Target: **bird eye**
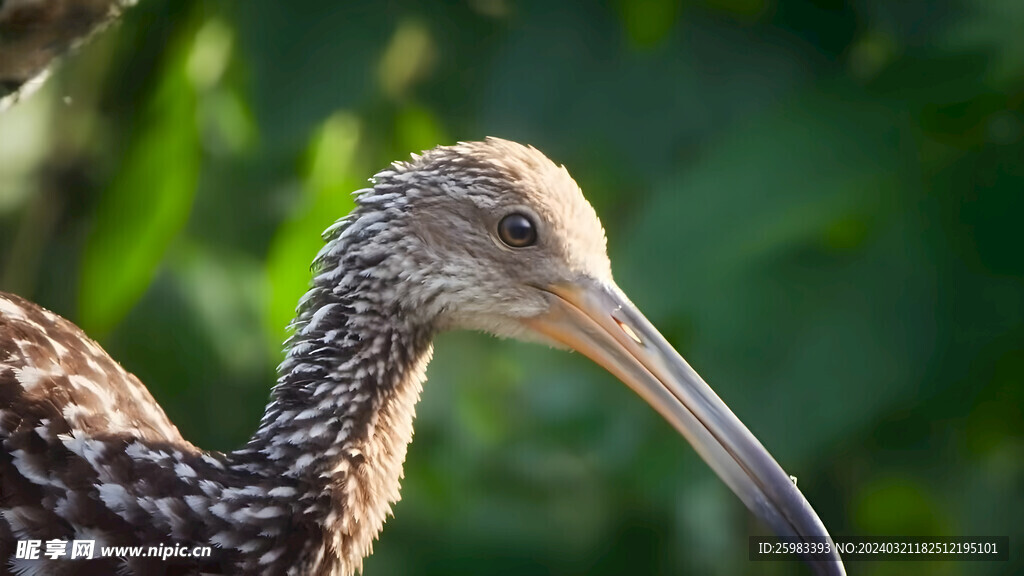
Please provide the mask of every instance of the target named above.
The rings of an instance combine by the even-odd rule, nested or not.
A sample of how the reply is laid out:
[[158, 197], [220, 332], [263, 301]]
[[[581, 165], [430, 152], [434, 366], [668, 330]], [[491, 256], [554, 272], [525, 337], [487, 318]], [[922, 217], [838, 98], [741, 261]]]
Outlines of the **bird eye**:
[[537, 233], [536, 228], [531, 219], [520, 213], [513, 213], [502, 218], [498, 225], [498, 234], [501, 241], [510, 247], [517, 248], [527, 247], [536, 243], [537, 239]]

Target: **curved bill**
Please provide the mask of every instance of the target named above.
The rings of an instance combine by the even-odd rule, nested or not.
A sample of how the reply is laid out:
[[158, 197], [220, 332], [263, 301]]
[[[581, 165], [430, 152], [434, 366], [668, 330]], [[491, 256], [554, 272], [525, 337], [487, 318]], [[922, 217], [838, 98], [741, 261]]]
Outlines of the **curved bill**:
[[[780, 536], [811, 542], [832, 541], [826, 529], [795, 484], [768, 452], [726, 405], [616, 286], [587, 281], [540, 288], [552, 295], [550, 311], [544, 315], [522, 320], [527, 327], [590, 358], [627, 384], [677, 429], [746, 506]], [[831, 559], [806, 559], [818, 575], [845, 575], [845, 569], [836, 551]]]

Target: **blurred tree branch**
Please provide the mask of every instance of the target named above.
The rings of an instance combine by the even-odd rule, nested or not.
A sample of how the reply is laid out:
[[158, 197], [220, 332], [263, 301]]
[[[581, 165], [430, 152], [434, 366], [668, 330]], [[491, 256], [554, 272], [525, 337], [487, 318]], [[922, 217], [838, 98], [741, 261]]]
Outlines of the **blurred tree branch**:
[[126, 7], [134, 4], [136, 0], [0, 0], [0, 112], [31, 93], [45, 81], [53, 61], [79, 45], [114, 21]]

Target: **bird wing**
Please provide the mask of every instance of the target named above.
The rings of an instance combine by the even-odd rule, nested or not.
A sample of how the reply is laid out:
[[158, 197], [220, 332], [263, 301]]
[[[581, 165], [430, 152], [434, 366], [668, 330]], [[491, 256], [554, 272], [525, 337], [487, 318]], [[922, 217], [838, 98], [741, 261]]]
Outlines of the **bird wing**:
[[[68, 572], [56, 565], [21, 566], [13, 554], [15, 540], [89, 537], [89, 527], [107, 526], [109, 534], [91, 532], [98, 542], [118, 543], [135, 529], [105, 505], [96, 489], [105, 482], [115, 483], [126, 479], [111, 477], [121, 455], [133, 444], [162, 445], [167, 453], [191, 454], [199, 452], [184, 439], [140, 381], [125, 370], [74, 324], [20, 297], [0, 292], [0, 575], [10, 574], [9, 570], [61, 574]], [[112, 560], [75, 561], [71, 574], [112, 573]], [[132, 476], [134, 468], [122, 466], [125, 474]]]
[[60, 434], [113, 435], [124, 433], [140, 440], [188, 445], [144, 385], [115, 361], [94, 341], [75, 325], [59, 316], [17, 296], [0, 292], [0, 438], [7, 440], [20, 431], [45, 426]]

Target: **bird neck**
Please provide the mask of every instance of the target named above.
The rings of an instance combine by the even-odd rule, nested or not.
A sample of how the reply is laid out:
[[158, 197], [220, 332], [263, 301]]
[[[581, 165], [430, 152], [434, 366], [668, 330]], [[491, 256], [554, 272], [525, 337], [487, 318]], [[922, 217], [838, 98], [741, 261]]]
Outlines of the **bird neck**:
[[412, 438], [414, 412], [432, 350], [432, 331], [404, 323], [402, 314], [378, 300], [380, 292], [352, 291], [339, 296], [321, 274], [302, 301], [285, 361], [279, 367], [279, 379], [259, 427], [247, 447], [231, 455], [236, 465], [244, 469], [260, 468], [296, 486], [296, 510], [319, 527], [324, 538], [310, 554], [341, 563], [343, 575], [358, 567], [399, 495], [399, 483], [407, 447]]
[[411, 423], [431, 351], [432, 332], [400, 324], [393, 314], [377, 309], [375, 303], [327, 294], [318, 294], [313, 304], [301, 312], [295, 324], [297, 334], [289, 341], [287, 356], [279, 368], [279, 378], [258, 429], [246, 449], [259, 451], [271, 462], [278, 463], [279, 472], [290, 477], [322, 478], [324, 473], [336, 470], [340, 461], [360, 462], [368, 455], [355, 455], [369, 442], [385, 441], [395, 435], [410, 436]]

